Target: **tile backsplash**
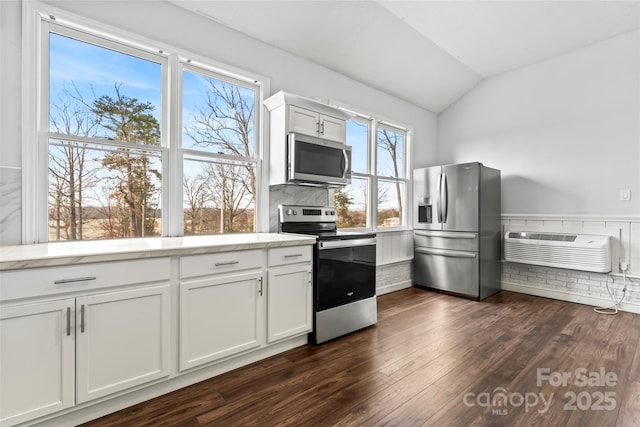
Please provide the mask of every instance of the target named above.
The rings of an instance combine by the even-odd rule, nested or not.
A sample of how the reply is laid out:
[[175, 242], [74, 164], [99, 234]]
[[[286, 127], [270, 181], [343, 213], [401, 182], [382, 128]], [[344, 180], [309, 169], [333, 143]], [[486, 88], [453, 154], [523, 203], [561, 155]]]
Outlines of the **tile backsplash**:
[[332, 205], [329, 201], [329, 192], [331, 191], [326, 188], [321, 188], [308, 186], [288, 185], [275, 185], [269, 187], [269, 232], [277, 232], [278, 226], [278, 205], [282, 204], [305, 205], [321, 206]]

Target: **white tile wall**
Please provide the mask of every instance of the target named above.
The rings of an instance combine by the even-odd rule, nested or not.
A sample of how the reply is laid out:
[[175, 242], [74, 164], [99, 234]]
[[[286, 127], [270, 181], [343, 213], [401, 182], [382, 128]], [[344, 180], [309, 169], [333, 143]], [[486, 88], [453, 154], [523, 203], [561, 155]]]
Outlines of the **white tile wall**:
[[538, 231], [612, 235], [612, 274], [605, 274], [505, 262], [502, 266], [502, 289], [576, 302], [595, 306], [610, 307], [613, 303], [607, 285], [617, 298], [622, 297], [623, 279], [619, 269], [620, 261], [627, 261], [630, 267], [626, 281], [627, 291], [620, 307], [623, 310], [640, 314], [640, 217], [595, 217], [578, 216], [574, 217], [513, 215], [502, 217], [503, 231]]

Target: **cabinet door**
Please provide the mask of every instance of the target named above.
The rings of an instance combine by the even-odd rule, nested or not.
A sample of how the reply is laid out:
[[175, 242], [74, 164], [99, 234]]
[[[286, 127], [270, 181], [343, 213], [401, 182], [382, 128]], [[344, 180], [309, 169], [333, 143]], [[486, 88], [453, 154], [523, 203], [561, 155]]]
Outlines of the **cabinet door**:
[[74, 299], [65, 299], [39, 304], [25, 304], [0, 309], [0, 384], [0, 425], [8, 426], [74, 406], [74, 327], [73, 323]]
[[269, 343], [274, 341], [312, 331], [312, 271], [310, 263], [269, 269], [268, 277], [267, 300], [267, 339]]
[[184, 370], [216, 360], [259, 346], [260, 342], [258, 323], [258, 312], [262, 283], [261, 272], [211, 277], [205, 279], [180, 283], [180, 370]]
[[288, 132], [298, 133], [313, 136], [318, 136], [319, 124], [319, 114], [313, 111], [294, 106], [289, 106], [288, 109]]
[[160, 378], [169, 376], [170, 322], [169, 285], [165, 285], [77, 298], [76, 302], [77, 402], [81, 403]]
[[320, 115], [320, 133], [323, 138], [343, 143], [346, 143], [346, 124], [345, 120], [336, 118], [329, 116], [324, 115]]

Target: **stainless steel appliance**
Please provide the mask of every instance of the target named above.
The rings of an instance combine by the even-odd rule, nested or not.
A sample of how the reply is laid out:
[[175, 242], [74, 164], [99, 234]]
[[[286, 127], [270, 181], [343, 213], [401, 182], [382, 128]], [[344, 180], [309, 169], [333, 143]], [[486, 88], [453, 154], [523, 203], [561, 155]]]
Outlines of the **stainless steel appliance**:
[[414, 221], [414, 283], [419, 286], [457, 294], [470, 298], [481, 300], [497, 292], [500, 288], [500, 274], [501, 200], [500, 171], [484, 166], [479, 162], [417, 169], [413, 171], [413, 193], [417, 200]]
[[334, 187], [345, 186], [351, 182], [351, 147], [342, 143], [301, 134], [291, 133], [287, 137], [287, 182], [310, 185]]
[[309, 338], [312, 343], [318, 344], [377, 323], [377, 302], [375, 290], [376, 258], [376, 238], [374, 233], [364, 233], [342, 232], [337, 229], [337, 215], [335, 207], [279, 205], [279, 232], [313, 235], [318, 238], [314, 248], [313, 288], [314, 328]]

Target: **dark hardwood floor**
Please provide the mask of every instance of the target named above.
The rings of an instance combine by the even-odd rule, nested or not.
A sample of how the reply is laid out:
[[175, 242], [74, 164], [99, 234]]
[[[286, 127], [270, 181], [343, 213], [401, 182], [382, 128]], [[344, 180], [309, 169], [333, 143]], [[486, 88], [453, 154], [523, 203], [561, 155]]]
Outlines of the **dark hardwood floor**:
[[591, 307], [504, 291], [480, 302], [417, 289], [407, 289], [378, 297], [379, 320], [377, 325], [319, 346], [303, 346], [85, 424], [91, 426], [234, 426], [242, 425], [352, 426], [615, 426], [619, 427], [640, 426], [640, 316], [623, 312], [615, 316], [596, 314]]

